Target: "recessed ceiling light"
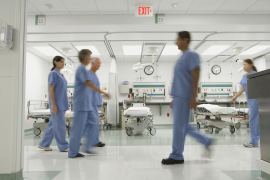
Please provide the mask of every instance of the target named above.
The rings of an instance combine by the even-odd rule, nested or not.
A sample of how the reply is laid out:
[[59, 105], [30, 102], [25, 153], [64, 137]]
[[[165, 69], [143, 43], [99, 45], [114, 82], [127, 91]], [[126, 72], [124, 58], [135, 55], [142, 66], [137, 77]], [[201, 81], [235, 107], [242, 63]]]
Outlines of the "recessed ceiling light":
[[269, 45], [259, 45], [255, 46], [241, 53], [240, 55], [252, 55], [264, 50], [270, 47]]
[[214, 45], [210, 47], [205, 51], [200, 55], [217, 55], [221, 53], [230, 47], [230, 45]]
[[34, 47], [34, 48], [47, 56], [61, 56], [63, 55], [54, 49], [55, 48], [49, 47]]
[[167, 45], [163, 50], [162, 55], [175, 55], [179, 54], [180, 50], [179, 51], [178, 46], [174, 45]]
[[80, 51], [83, 49], [89, 49], [92, 53], [92, 55], [100, 55], [99, 51], [97, 50], [95, 46], [75, 46], [79, 52]]
[[141, 55], [142, 46], [123, 46], [124, 55]]

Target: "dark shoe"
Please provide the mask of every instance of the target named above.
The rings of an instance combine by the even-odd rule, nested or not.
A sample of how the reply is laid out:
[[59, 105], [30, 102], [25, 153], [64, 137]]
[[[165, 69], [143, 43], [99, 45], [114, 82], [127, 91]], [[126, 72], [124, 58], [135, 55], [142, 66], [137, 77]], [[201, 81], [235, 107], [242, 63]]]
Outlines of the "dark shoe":
[[78, 157], [85, 157], [85, 155], [79, 153], [79, 154], [76, 155], [75, 158]]
[[176, 159], [166, 158], [168, 159], [163, 159], [161, 163], [163, 164], [170, 165], [176, 164], [180, 164], [184, 163], [184, 160], [174, 160]]
[[105, 143], [100, 142], [93, 147], [104, 147], [105, 145]]

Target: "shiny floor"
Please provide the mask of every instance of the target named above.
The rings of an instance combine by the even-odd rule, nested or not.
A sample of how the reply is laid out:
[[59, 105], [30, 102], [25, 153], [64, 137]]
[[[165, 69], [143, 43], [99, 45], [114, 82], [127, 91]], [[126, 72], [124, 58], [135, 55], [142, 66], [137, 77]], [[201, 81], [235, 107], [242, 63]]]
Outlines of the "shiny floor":
[[230, 133], [228, 128], [223, 130], [218, 134], [210, 134], [203, 129], [199, 130], [203, 133], [214, 137], [216, 141], [212, 147], [212, 154], [211, 159], [204, 157], [204, 147], [190, 137], [186, 137], [184, 157], [185, 155], [185, 163], [181, 165], [176, 165], [170, 166], [161, 164], [162, 158], [166, 158], [171, 151], [172, 137], [172, 126], [156, 126], [157, 132], [155, 136], [150, 135], [146, 132], [139, 136], [134, 136], [128, 137], [124, 130], [119, 129], [115, 130], [100, 130], [100, 136], [101, 140], [106, 143], [106, 147], [94, 149], [99, 153], [94, 155], [88, 155], [84, 158], [76, 159], [71, 159], [67, 158], [67, 153], [59, 152], [54, 139], [52, 145], [53, 151], [46, 152], [37, 148], [37, 146], [40, 141], [41, 137], [34, 135], [32, 130], [25, 133], [25, 155], [24, 178], [30, 180], [82, 180], [86, 179], [101, 180], [171, 180], [249, 180], [270, 179], [268, 175], [256, 169], [256, 159], [260, 158], [260, 148], [254, 148], [250, 149], [244, 148], [242, 144], [248, 141], [250, 135], [249, 131], [246, 127], [242, 127], [233, 134]]

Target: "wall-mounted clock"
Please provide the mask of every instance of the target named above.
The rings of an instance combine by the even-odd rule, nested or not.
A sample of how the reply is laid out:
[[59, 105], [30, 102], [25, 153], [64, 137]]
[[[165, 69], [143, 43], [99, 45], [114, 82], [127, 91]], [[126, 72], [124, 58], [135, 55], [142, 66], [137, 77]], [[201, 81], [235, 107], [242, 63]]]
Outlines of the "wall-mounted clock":
[[212, 70], [212, 73], [216, 75], [220, 74], [221, 72], [221, 67], [217, 65], [214, 65], [211, 70]]
[[154, 71], [154, 70], [153, 66], [149, 65], [145, 67], [144, 70], [145, 74], [148, 75], [152, 75]]

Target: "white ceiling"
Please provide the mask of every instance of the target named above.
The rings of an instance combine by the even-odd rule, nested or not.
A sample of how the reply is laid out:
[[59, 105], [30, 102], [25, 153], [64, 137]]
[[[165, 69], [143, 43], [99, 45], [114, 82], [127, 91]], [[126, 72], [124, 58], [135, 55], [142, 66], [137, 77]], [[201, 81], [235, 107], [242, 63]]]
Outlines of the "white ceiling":
[[[140, 60], [143, 62], [152, 62], [151, 54], [147, 50], [148, 47], [158, 47], [158, 51], [155, 55], [155, 61], [157, 58], [161, 53], [164, 46], [159, 44], [162, 43], [167, 45], [165, 46], [170, 46], [174, 45], [174, 41], [164, 41], [156, 42], [146, 41], [109, 41], [117, 61], [125, 61], [140, 62]], [[101, 55], [95, 57], [98, 57], [104, 62], [109, 62], [111, 59], [104, 41], [91, 41], [87, 42], [60, 42], [62, 43], [54, 42], [47, 42], [41, 43], [27, 42], [27, 51], [28, 51], [50, 62], [54, 58], [41, 53], [33, 47], [47, 47], [51, 46], [61, 53], [61, 48], [69, 48], [72, 50], [70, 54], [66, 55], [74, 62], [79, 62], [77, 56], [79, 51], [74, 47], [79, 46], [95, 46]], [[238, 41], [206, 41], [196, 50], [198, 54], [202, 54], [206, 50], [213, 45], [229, 45], [229, 48], [223, 52], [217, 57], [214, 57], [217, 55], [201, 55], [201, 61], [203, 62], [212, 61], [216, 62], [231, 61], [238, 59], [237, 55], [236, 57], [229, 58], [237, 54], [233, 50], [234, 47], [242, 47], [246, 50], [256, 45], [268, 45], [270, 46], [270, 42], [266, 41]], [[145, 44], [141, 55], [124, 55], [123, 46], [143, 46]], [[180, 50], [178, 55], [161, 55], [158, 61], [168, 62], [171, 61], [176, 61], [181, 54]], [[264, 54], [270, 52], [270, 48], [264, 50], [252, 55], [246, 56], [240, 56], [241, 59], [254, 58]], [[195, 45], [201, 41], [191, 41], [190, 48], [193, 49]], [[154, 44], [148, 45], [144, 43], [160, 43], [157, 45]]]
[[[270, 14], [270, 0], [28, 0], [28, 15], [69, 15], [92, 14], [134, 14], [135, 6], [141, 4], [148, 4], [153, 6], [154, 13], [177, 14]], [[174, 9], [171, 5], [173, 3], [178, 3], [178, 6]], [[53, 7], [50, 9], [44, 4], [51, 4]]]

